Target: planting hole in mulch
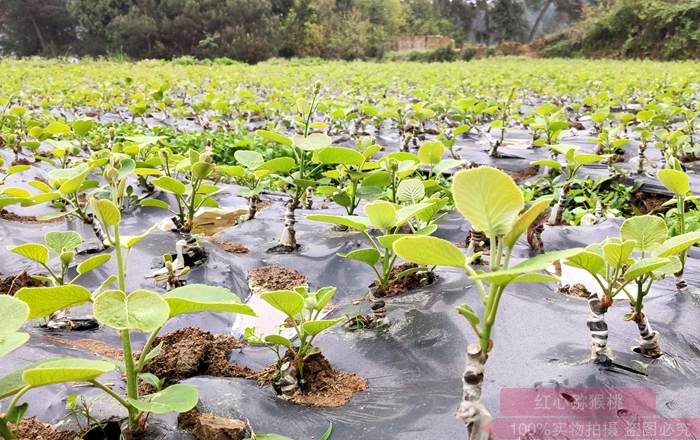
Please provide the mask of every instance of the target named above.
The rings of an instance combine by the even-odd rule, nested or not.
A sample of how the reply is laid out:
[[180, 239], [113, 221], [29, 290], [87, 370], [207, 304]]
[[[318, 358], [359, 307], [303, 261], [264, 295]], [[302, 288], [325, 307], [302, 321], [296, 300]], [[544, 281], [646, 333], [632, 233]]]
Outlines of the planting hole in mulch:
[[670, 200], [670, 196], [659, 194], [649, 193], [641, 191], [637, 191], [631, 194], [631, 205], [637, 209], [641, 215], [662, 213], [671, 208], [669, 207], [664, 207], [663, 204]]
[[576, 283], [574, 284], [566, 284], [561, 286], [558, 290], [561, 293], [567, 296], [572, 297], [578, 299], [582, 299], [587, 300], [590, 295], [590, 291], [586, 287], [586, 286], [580, 283]]
[[304, 365], [304, 378], [306, 382], [301, 385], [301, 391], [285, 399], [296, 404], [310, 406], [332, 408], [344, 406], [351, 400], [354, 393], [368, 390], [368, 380], [350, 372], [335, 370], [320, 352], [308, 358]]
[[308, 285], [308, 280], [306, 276], [294, 270], [278, 265], [270, 265], [257, 268], [250, 271], [248, 275], [249, 287], [254, 291], [290, 290], [300, 286], [304, 286]]
[[178, 418], [178, 426], [193, 435], [199, 440], [241, 440], [246, 437], [247, 430], [247, 426], [245, 422], [241, 420], [222, 417], [207, 413], [202, 413], [195, 409], [188, 412], [180, 414]]
[[12, 429], [18, 440], [73, 440], [77, 437], [80, 438], [75, 432], [66, 430], [57, 429], [50, 425], [41, 422], [32, 416], [27, 418], [23, 418], [18, 425], [11, 425]]
[[431, 284], [435, 281], [435, 274], [432, 272], [426, 272], [424, 271], [411, 273], [397, 280], [395, 277], [401, 272], [418, 267], [418, 265], [411, 263], [402, 263], [391, 270], [390, 282], [386, 288], [382, 288], [376, 279], [370, 286], [370, 291], [373, 297], [391, 297], [403, 294], [411, 290], [427, 286]]
[[249, 253], [249, 249], [244, 246], [228, 241], [220, 239], [210, 239], [211, 243], [217, 246], [223, 250], [229, 253], [238, 254], [245, 254]]
[[193, 222], [192, 233], [202, 234], [206, 236], [212, 236], [226, 229], [236, 225], [248, 216], [248, 207], [230, 210], [218, 209], [208, 210], [196, 216]]
[[18, 274], [7, 276], [0, 276], [0, 294], [10, 295], [13, 296], [19, 290], [24, 287], [40, 287], [45, 285], [45, 283], [34, 278], [25, 271]]
[[[156, 338], [153, 348], [162, 343], [160, 354], [145, 366], [144, 371], [156, 375], [159, 379], [164, 379], [167, 386], [188, 378], [200, 375], [208, 375], [222, 377], [234, 377], [255, 378], [259, 375], [252, 370], [238, 365], [229, 361], [229, 355], [232, 350], [242, 348], [242, 344], [231, 336], [215, 335], [194, 327], [186, 327]], [[150, 388], [144, 392], [153, 392], [148, 385], [142, 383], [142, 387]]]

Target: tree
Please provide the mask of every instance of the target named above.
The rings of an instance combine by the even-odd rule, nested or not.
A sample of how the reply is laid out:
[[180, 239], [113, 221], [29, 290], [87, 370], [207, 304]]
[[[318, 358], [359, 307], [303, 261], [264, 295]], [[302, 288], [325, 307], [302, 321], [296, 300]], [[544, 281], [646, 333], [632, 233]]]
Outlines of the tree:
[[74, 47], [76, 40], [76, 23], [66, 9], [66, 0], [0, 0], [0, 46], [5, 52], [23, 56], [38, 54], [53, 56], [64, 53]]

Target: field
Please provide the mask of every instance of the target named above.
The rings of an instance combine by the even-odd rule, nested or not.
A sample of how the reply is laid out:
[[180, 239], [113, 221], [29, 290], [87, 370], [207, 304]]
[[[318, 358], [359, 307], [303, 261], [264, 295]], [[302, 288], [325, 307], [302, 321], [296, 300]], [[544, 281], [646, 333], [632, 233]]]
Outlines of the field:
[[[585, 414], [587, 424], [621, 423], [620, 410], [632, 420], [696, 419], [700, 393], [700, 322], [697, 318], [700, 281], [698, 178], [700, 63], [506, 58], [449, 63], [385, 63], [270, 60], [256, 65], [153, 61], [0, 60], [0, 304], [4, 317], [0, 326], [0, 438], [191, 438], [324, 439], [571, 438], [581, 401], [595, 391], [607, 399], [622, 392], [626, 403]], [[570, 426], [552, 426], [521, 396], [548, 396], [567, 405]]]

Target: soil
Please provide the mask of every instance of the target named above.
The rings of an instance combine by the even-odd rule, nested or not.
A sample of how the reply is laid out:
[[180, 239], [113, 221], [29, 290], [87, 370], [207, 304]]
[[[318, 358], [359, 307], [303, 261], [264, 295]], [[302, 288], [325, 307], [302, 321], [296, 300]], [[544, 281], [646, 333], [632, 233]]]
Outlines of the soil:
[[59, 222], [64, 220], [63, 218], [59, 218], [48, 220], [40, 220], [35, 216], [24, 216], [13, 213], [3, 209], [0, 212], [0, 218], [9, 221], [27, 224], [31, 224], [54, 223]]
[[396, 281], [395, 276], [406, 270], [418, 267], [418, 265], [411, 263], [404, 263], [394, 267], [391, 271], [390, 276], [391, 281], [386, 288], [381, 288], [379, 283], [376, 279], [370, 286], [370, 290], [375, 297], [391, 297], [403, 294], [413, 289], [424, 287], [432, 283], [434, 275], [429, 272], [424, 272], [412, 273]]
[[588, 299], [590, 295], [590, 291], [581, 283], [577, 283], [572, 285], [568, 284], [564, 285], [559, 288], [559, 292], [567, 296], [579, 299]]
[[205, 212], [194, 218], [192, 232], [202, 234], [206, 236], [211, 236], [226, 229], [236, 225], [249, 214], [247, 208], [241, 208], [229, 212], [211, 211]]
[[18, 440], [73, 440], [78, 436], [75, 432], [64, 430], [59, 430], [47, 424], [41, 422], [33, 417], [28, 418], [23, 418], [18, 425], [12, 428]]
[[640, 214], [644, 215], [649, 214], [662, 213], [671, 208], [661, 206], [671, 198], [665, 195], [648, 193], [640, 191], [637, 191], [631, 195], [631, 205], [638, 209]]
[[296, 404], [319, 407], [339, 407], [348, 403], [356, 392], [365, 391], [368, 387], [368, 381], [364, 378], [360, 377], [353, 373], [335, 370], [321, 353], [317, 353], [306, 360], [304, 368], [304, 375], [307, 382], [303, 387], [301, 392], [294, 395], [289, 400]]
[[241, 245], [235, 243], [220, 239], [211, 239], [211, 243], [219, 247], [223, 250], [230, 253], [237, 254], [247, 254], [249, 251], [249, 249]]
[[31, 277], [26, 271], [24, 271], [16, 275], [5, 276], [5, 277], [0, 276], [0, 294], [4, 294], [13, 296], [19, 290], [24, 287], [40, 287], [45, 285], [45, 283], [36, 279]]
[[34, 164], [35, 163], [26, 158], [19, 158], [12, 161], [11, 165], [13, 166], [20, 165], [30, 165], [30, 166]]
[[201, 413], [195, 409], [179, 415], [178, 420], [178, 426], [186, 431], [192, 433], [198, 440], [241, 440], [246, 437], [247, 427], [246, 423], [241, 420], [226, 418], [207, 413]]
[[97, 355], [117, 360], [121, 360], [123, 357], [123, 353], [121, 349], [109, 345], [102, 341], [91, 339], [66, 339], [50, 335], [45, 336], [50, 341], [73, 348], [86, 350]]
[[248, 275], [249, 285], [253, 290], [265, 291], [280, 290], [290, 290], [296, 287], [308, 285], [308, 280], [306, 276], [294, 270], [278, 265], [264, 266], [251, 270]]
[[511, 172], [510, 175], [515, 181], [517, 183], [521, 183], [530, 177], [537, 175], [539, 171], [539, 165], [535, 165], [523, 169]]
[[[223, 377], [241, 377], [255, 379], [260, 375], [249, 368], [242, 367], [228, 360], [232, 350], [242, 348], [243, 344], [231, 336], [215, 335], [195, 327], [186, 327], [160, 337], [156, 338], [153, 348], [162, 342], [161, 353], [144, 367], [144, 372], [152, 373], [161, 379], [165, 379], [166, 386], [197, 375], [207, 375]], [[144, 392], [153, 392], [149, 385], [141, 384]]]

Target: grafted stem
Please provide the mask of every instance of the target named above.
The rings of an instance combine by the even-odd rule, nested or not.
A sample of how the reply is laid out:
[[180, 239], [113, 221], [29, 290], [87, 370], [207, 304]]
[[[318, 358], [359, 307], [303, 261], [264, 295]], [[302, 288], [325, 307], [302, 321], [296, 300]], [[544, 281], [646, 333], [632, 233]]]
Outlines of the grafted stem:
[[493, 438], [491, 434], [487, 431], [488, 425], [491, 420], [491, 415], [481, 401], [482, 387], [486, 362], [488, 358], [488, 354], [482, 350], [480, 344], [470, 344], [467, 349], [466, 366], [463, 376], [463, 399], [455, 414], [457, 418], [463, 421], [467, 427], [470, 440], [489, 440]]

